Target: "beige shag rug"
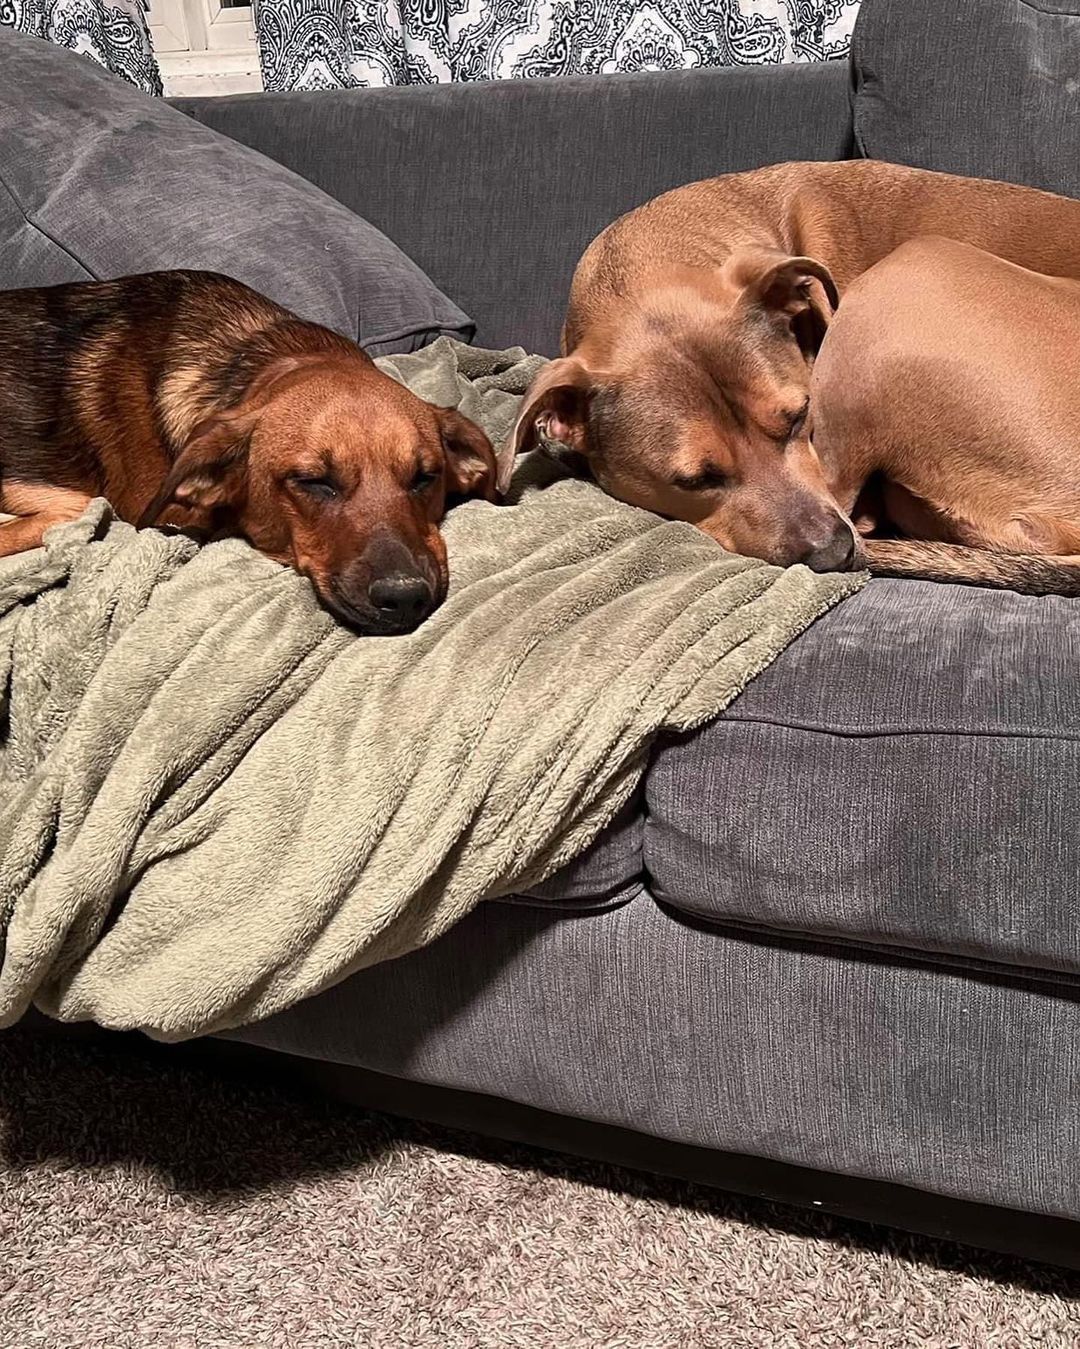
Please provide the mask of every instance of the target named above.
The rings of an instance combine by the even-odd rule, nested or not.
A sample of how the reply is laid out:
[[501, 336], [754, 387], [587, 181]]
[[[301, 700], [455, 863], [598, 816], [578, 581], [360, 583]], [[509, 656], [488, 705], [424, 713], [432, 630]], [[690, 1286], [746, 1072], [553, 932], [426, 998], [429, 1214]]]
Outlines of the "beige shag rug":
[[1019, 1349], [1080, 1345], [1080, 1277], [727, 1197], [716, 1192], [388, 1119], [248, 1081], [234, 1081], [155, 1046], [58, 1042], [18, 1030], [0, 1034], [0, 1346], [18, 1349], [311, 1349], [337, 1345], [368, 1349], [750, 1349], [878, 1348]]

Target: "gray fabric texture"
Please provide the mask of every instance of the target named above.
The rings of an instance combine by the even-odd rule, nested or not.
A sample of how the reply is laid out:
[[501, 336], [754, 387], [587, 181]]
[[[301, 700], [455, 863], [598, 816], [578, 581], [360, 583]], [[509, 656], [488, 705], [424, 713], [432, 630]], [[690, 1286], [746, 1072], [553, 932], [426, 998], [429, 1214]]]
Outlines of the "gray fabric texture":
[[1074, 994], [1060, 989], [807, 944], [792, 945], [707, 930], [677, 921], [644, 896], [604, 913], [577, 917], [496, 903], [482, 906], [432, 947], [359, 975], [316, 999], [233, 1037], [282, 1050], [422, 1081], [479, 1091], [547, 1109], [678, 1140], [1025, 1210], [1080, 1218], [1080, 1006]]
[[863, 0], [851, 46], [856, 88], [854, 115], [858, 147], [862, 155], [929, 169], [1019, 183], [1080, 198], [1080, 97], [1076, 86], [1080, 67], [1080, 0]]
[[488, 84], [179, 100], [177, 105], [204, 122], [294, 169], [385, 231], [476, 321], [478, 345], [497, 348], [516, 344], [554, 356], [574, 266], [588, 242], [615, 217], [667, 189], [689, 181], [787, 159], [836, 159], [852, 154], [848, 75], [844, 62], [817, 65], [505, 81]]
[[506, 897], [515, 902], [544, 901], [556, 907], [597, 908], [625, 902], [639, 893], [643, 886], [642, 851], [645, 824], [640, 793], [635, 793], [620, 813], [598, 836], [585, 852], [547, 879], [522, 889], [519, 895]]
[[[514, 506], [466, 502], [444, 524], [453, 587], [446, 603], [408, 638], [359, 638], [334, 623], [303, 578], [232, 539], [197, 549], [188, 537], [111, 522], [104, 502], [94, 503], [81, 521], [49, 531], [43, 548], [0, 561], [0, 718], [0, 922], [8, 923], [0, 977], [0, 1025], [19, 1018], [31, 1000], [54, 1015], [178, 1039], [269, 1015], [366, 966], [432, 941], [481, 901], [543, 879], [584, 850], [633, 794], [656, 733], [699, 725], [717, 713], [808, 624], [865, 579], [780, 569], [725, 553], [697, 529], [620, 504], [581, 480], [550, 481], [551, 464], [532, 455], [519, 468]], [[500, 440], [539, 361], [520, 352], [483, 354], [445, 339], [422, 353], [383, 362], [424, 398], [460, 406]]]
[[684, 913], [710, 920], [948, 955], [1073, 976], [1080, 974], [1080, 924], [1076, 922], [1075, 881], [1080, 871], [1080, 846], [1072, 791], [1080, 776], [1080, 705], [1075, 694], [1080, 658], [1080, 603], [1059, 597], [1039, 598], [918, 582], [877, 580], [803, 636], [710, 727], [659, 752], [648, 774], [645, 862], [654, 894]]
[[388, 237], [286, 168], [201, 126], [74, 53], [0, 27], [0, 289], [13, 289], [171, 268], [199, 268], [229, 274], [301, 315], [360, 341], [372, 354], [411, 350], [443, 332], [469, 338], [471, 322]]

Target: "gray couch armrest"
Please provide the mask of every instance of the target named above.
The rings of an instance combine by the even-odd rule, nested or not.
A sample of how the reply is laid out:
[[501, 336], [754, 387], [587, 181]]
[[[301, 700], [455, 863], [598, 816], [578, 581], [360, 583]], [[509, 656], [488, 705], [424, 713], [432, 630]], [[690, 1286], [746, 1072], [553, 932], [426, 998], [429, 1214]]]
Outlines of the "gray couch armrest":
[[785, 160], [845, 158], [853, 152], [847, 63], [813, 66], [759, 67], [314, 93], [252, 95], [176, 100], [178, 108], [297, 171], [388, 234], [478, 324], [477, 344], [495, 348], [516, 345], [554, 355], [573, 266], [590, 239], [616, 216], [670, 187], [701, 178]]

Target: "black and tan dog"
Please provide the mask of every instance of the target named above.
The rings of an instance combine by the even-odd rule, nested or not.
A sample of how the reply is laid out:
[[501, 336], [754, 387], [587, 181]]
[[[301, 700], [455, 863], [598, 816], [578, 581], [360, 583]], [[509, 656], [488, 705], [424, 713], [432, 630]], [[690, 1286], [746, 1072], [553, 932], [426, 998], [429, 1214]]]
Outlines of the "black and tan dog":
[[324, 605], [364, 633], [401, 633], [416, 627], [444, 598], [448, 582], [446, 550], [439, 528], [450, 498], [497, 495], [498, 466], [486, 434], [455, 410], [431, 406], [379, 370], [355, 343], [294, 315], [234, 280], [206, 272], [173, 271], [0, 294], [0, 511], [16, 518], [0, 524], [0, 557], [38, 546], [47, 527], [78, 516], [93, 496], [105, 496], [122, 519], [145, 526], [159, 521], [202, 531], [213, 537], [235, 535], [308, 577]]

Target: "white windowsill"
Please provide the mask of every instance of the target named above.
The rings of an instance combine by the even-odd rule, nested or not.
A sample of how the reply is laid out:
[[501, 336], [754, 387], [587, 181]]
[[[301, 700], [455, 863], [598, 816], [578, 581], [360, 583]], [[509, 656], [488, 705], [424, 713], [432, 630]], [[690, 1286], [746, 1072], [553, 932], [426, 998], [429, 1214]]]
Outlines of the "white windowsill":
[[242, 93], [262, 90], [251, 3], [234, 4], [224, 0], [149, 0], [148, 24], [166, 95], [173, 96]]
[[161, 52], [157, 57], [166, 97], [218, 95], [261, 91], [263, 87], [256, 49], [252, 47], [232, 51], [226, 50], [191, 52]]

